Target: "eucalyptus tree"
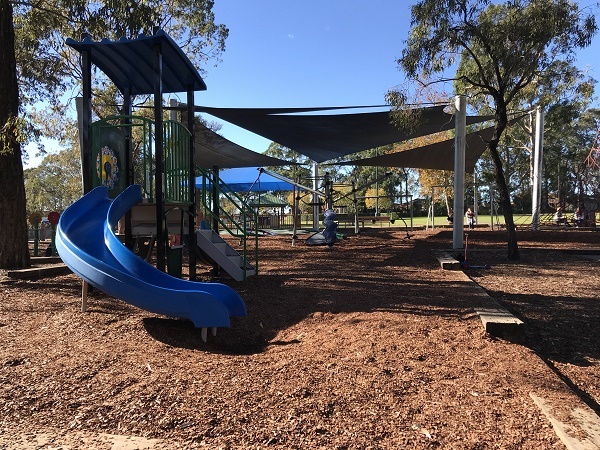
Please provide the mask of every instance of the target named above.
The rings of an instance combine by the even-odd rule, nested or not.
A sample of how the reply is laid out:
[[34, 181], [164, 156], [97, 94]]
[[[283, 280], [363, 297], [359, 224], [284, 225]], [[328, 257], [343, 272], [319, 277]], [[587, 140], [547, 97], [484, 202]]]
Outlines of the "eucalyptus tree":
[[[457, 93], [485, 98], [490, 105], [494, 116], [494, 133], [487, 146], [494, 165], [495, 181], [498, 187], [507, 230], [508, 259], [519, 259], [519, 250], [510, 196], [502, 158], [498, 150], [499, 143], [509, 123], [509, 114], [520, 94], [531, 84], [562, 79], [564, 71], [558, 61], [572, 62], [575, 58], [575, 50], [589, 46], [597, 30], [597, 25], [593, 13], [580, 10], [577, 2], [565, 0], [511, 0], [502, 3], [490, 0], [420, 0], [411, 9], [411, 28], [409, 37], [398, 63], [410, 79], [417, 80], [440, 76], [434, 82], [453, 81]], [[395, 103], [401, 111], [408, 100], [408, 92], [396, 90], [388, 93], [388, 100]], [[445, 73], [459, 61], [455, 76], [445, 77]]]
[[293, 164], [286, 166], [266, 167], [270, 170], [280, 174], [288, 178], [296, 181], [301, 180], [302, 185], [308, 183], [308, 179], [312, 177], [311, 160], [307, 157], [287, 147], [272, 141], [265, 152], [266, 155], [288, 161]]
[[[507, 128], [503, 139], [498, 147], [498, 151], [504, 164], [505, 175], [509, 192], [516, 208], [525, 207], [524, 211], [530, 211], [533, 180], [533, 149], [535, 142], [535, 106], [541, 106], [545, 112], [544, 124], [545, 146], [556, 141], [566, 140], [565, 133], [570, 134], [572, 130], [565, 127], [588, 108], [593, 100], [596, 81], [586, 72], [565, 61], [555, 61], [555, 66], [559, 66], [563, 76], [559, 78], [550, 78], [532, 83], [520, 92], [511, 106], [515, 113], [523, 116], [512, 125]], [[542, 208], [551, 208], [549, 195], [554, 195], [552, 181], [558, 178], [558, 165], [546, 160], [554, 156], [544, 148], [542, 192], [544, 192]], [[494, 175], [493, 162], [487, 153], [482, 156], [478, 177], [489, 185], [493, 183]], [[484, 98], [475, 98], [471, 101], [481, 114], [489, 114], [494, 110], [486, 103]]]
[[81, 167], [78, 146], [73, 146], [57, 153], [47, 155], [37, 167], [26, 169], [24, 173], [27, 199], [27, 214], [38, 213], [45, 215], [51, 211], [61, 212], [80, 197], [82, 193], [81, 178]]
[[547, 189], [554, 197], [554, 206], [570, 207], [574, 208], [579, 204], [583, 203], [585, 196], [600, 198], [600, 170], [597, 166], [587, 167], [586, 159], [593, 147], [599, 145], [597, 138], [600, 127], [600, 109], [591, 108], [573, 115], [572, 111], [565, 112], [562, 108], [557, 108], [556, 114], [561, 114], [562, 127], [551, 130], [551, 138], [546, 140], [544, 148], [545, 155], [544, 164], [546, 172], [551, 172], [552, 176], [546, 176]]
[[[75, 0], [0, 0], [0, 105], [0, 184], [5, 187], [5, 193], [0, 198], [0, 268], [28, 266], [29, 262], [27, 243], [26, 204], [23, 180], [22, 145], [44, 131], [50, 132], [57, 129], [58, 118], [65, 118], [65, 103], [71, 100], [79, 91], [77, 55], [64, 45], [66, 38], [80, 39], [84, 32], [96, 39], [136, 38], [140, 33], [151, 34], [155, 26], [161, 27], [180, 44], [195, 65], [200, 68], [209, 61], [217, 61], [224, 50], [228, 31], [224, 25], [216, 23], [213, 11], [213, 0], [175, 0], [171, 1], [151, 0], [123, 2], [104, 0], [89, 1]], [[47, 128], [31, 122], [30, 107], [39, 102], [45, 102], [43, 118], [44, 124], [53, 123], [53, 127]], [[107, 83], [99, 77], [94, 87], [95, 93], [101, 91]], [[51, 121], [48, 112], [55, 114]]]
[[[393, 205], [393, 201], [398, 195], [402, 194], [402, 183], [410, 173], [410, 169], [376, 166], [368, 166], [357, 165], [353, 166], [346, 166], [345, 173], [341, 180], [350, 185], [353, 183], [355, 188], [361, 188], [357, 191], [358, 199], [357, 207], [359, 210], [370, 209], [374, 209], [378, 214], [380, 210], [390, 210]], [[359, 152], [342, 159], [352, 161], [359, 161], [363, 159], [375, 157], [394, 152], [395, 150], [393, 143]]]

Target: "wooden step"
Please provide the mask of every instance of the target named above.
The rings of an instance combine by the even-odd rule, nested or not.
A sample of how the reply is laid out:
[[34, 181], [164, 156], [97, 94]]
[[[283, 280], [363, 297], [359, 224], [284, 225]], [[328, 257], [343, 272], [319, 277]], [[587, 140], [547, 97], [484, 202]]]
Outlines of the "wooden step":
[[7, 271], [7, 275], [12, 278], [19, 279], [29, 279], [42, 278], [61, 275], [65, 275], [71, 273], [71, 270], [64, 264], [52, 265], [54, 266], [36, 267], [21, 269], [11, 270]]

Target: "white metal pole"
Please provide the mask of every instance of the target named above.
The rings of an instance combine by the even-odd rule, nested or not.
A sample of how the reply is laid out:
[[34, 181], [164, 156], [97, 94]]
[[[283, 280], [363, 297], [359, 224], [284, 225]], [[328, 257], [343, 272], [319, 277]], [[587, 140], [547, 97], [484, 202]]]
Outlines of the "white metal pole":
[[430, 207], [431, 211], [431, 229], [434, 230], [435, 228], [435, 199], [435, 187], [432, 187], [431, 196], [431, 203]]
[[494, 220], [495, 216], [494, 211], [494, 207], [493, 194], [492, 185], [489, 185], [490, 208], [490, 227], [491, 231], [494, 231]]
[[[177, 121], [178, 119], [177, 114], [177, 110], [175, 109], [171, 109], [169, 112], [169, 120], [173, 121]], [[178, 106], [178, 100], [174, 99], [170, 99], [169, 104], [170, 107], [174, 108]]]
[[297, 238], [297, 216], [300, 214], [298, 210], [299, 208], [299, 196], [298, 187], [295, 185], [293, 185], [293, 202], [294, 202], [292, 218], [293, 222], [292, 246], [294, 246], [295, 242]]
[[[375, 187], [375, 194], [376, 196], [375, 201], [376, 199], [375, 208], [375, 216], [379, 216], [379, 192], [378, 185], [379, 187], [378, 178], [379, 178], [378, 171], [378, 166], [376, 166], [375, 169], [376, 180]], [[378, 154], [378, 151], [379, 150], [375, 149], [375, 155], [377, 158]]]
[[464, 220], [464, 192], [465, 170], [465, 153], [466, 131], [466, 97], [458, 94], [455, 98], [455, 150], [454, 173], [454, 197], [453, 208], [454, 212], [453, 229], [453, 249], [463, 249]]
[[[313, 198], [313, 230], [318, 231], [319, 229], [319, 198], [317, 194], [313, 192], [312, 200]], [[313, 163], [313, 190], [316, 191], [318, 190], [318, 174], [319, 172], [317, 163]]]
[[358, 218], [357, 200], [356, 189], [356, 182], [352, 180], [353, 206], [354, 204], [354, 222], [355, 234], [357, 235], [361, 234], [360, 233]]
[[540, 220], [541, 196], [541, 179], [540, 172], [543, 155], [544, 115], [542, 108], [539, 105], [536, 109], [535, 142], [534, 148], [533, 173], [532, 212], [532, 231], [538, 231], [540, 227], [539, 218]]
[[478, 223], [478, 193], [477, 178], [477, 174], [474, 170], [474, 192], [473, 197], [474, 207], [473, 211], [475, 218], [476, 222], [474, 223]]

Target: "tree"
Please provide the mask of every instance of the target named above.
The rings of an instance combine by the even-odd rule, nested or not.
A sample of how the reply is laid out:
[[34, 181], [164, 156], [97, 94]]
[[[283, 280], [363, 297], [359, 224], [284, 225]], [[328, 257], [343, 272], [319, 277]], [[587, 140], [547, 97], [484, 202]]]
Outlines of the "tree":
[[[494, 133], [487, 146], [494, 165], [495, 179], [500, 192], [507, 233], [509, 259], [519, 259], [519, 251], [511, 201], [502, 159], [498, 151], [500, 141], [508, 125], [509, 113], [522, 92], [530, 86], [547, 84], [552, 80], [560, 80], [565, 74], [563, 65], [558, 61], [573, 62], [575, 49], [588, 46], [597, 30], [595, 17], [579, 10], [576, 2], [565, 0], [512, 0], [499, 4], [490, 0], [422, 0], [412, 7], [412, 26], [406, 47], [397, 63], [412, 80], [428, 79], [433, 75], [441, 76], [436, 82], [453, 81], [457, 92], [485, 98], [492, 107], [494, 118]], [[401, 107], [406, 103], [407, 93], [395, 91], [387, 96]], [[442, 76], [458, 59], [460, 62], [455, 76], [450, 79]]]
[[306, 185], [310, 184], [309, 188], [313, 185], [309, 183], [309, 179], [312, 178], [312, 174], [311, 163], [309, 158], [289, 148], [274, 142], [271, 142], [264, 155], [286, 160], [296, 164], [291, 164], [287, 166], [279, 166], [267, 167], [267, 169], [280, 174], [295, 181], [300, 180], [300, 184]]
[[29, 266], [28, 234], [25, 210], [26, 197], [23, 182], [23, 168], [21, 156], [18, 84], [14, 42], [13, 13], [12, 7], [8, 0], [0, 0], [0, 68], [0, 184], [4, 187], [3, 192], [0, 196], [0, 245], [0, 268], [6, 268], [15, 267], [20, 268]]
[[390, 197], [383, 188], [376, 189], [375, 187], [371, 187], [366, 190], [365, 197], [365, 205], [367, 209], [375, 210], [376, 206], [379, 208], [379, 211], [391, 211], [393, 203], [392, 199]]
[[[547, 211], [551, 209], [549, 194], [555, 195], [550, 190], [550, 181], [558, 179], [557, 169], [559, 165], [548, 160], [554, 155], [545, 148], [555, 142], [563, 141], [572, 130], [564, 126], [583, 113], [589, 106], [593, 99], [595, 80], [587, 73], [564, 61], [556, 61], [554, 65], [559, 66], [563, 76], [559, 79], [547, 79], [542, 82], [533, 83], [521, 91], [513, 103], [512, 109], [517, 109], [528, 113], [505, 131], [502, 141], [498, 148], [504, 167], [508, 188], [516, 211], [530, 212], [532, 203], [533, 167], [533, 150], [535, 143], [535, 117], [534, 110], [537, 105], [542, 106], [546, 112], [544, 122], [544, 145], [542, 199], [541, 207]], [[484, 153], [478, 166], [478, 179], [487, 185], [492, 185], [495, 177], [493, 162], [489, 153]], [[469, 102], [482, 114], [492, 114], [493, 108], [481, 97], [472, 97]]]
[[[391, 199], [395, 199], [398, 195], [403, 193], [401, 184], [405, 180], [407, 190], [410, 181], [413, 181], [412, 174], [412, 169], [395, 168], [374, 166], [367, 166], [355, 165], [351, 170], [341, 177], [340, 181], [348, 183], [354, 182], [355, 186], [358, 190], [359, 197], [372, 196], [376, 198], [379, 196]], [[392, 144], [382, 146], [362, 151], [349, 156], [350, 160], [358, 160], [384, 155], [395, 151], [398, 149]], [[372, 204], [367, 206], [368, 201], [361, 198], [358, 202], [357, 208], [360, 210], [365, 208], [370, 209], [375, 209], [376, 214], [380, 214], [381, 210], [389, 210], [392, 206], [393, 200], [390, 200], [388, 205], [384, 199], [382, 203], [378, 200], [371, 200]], [[367, 193], [367, 188], [371, 188], [369, 193]], [[415, 187], [411, 185], [411, 190]]]
[[445, 200], [447, 214], [450, 215], [451, 206], [450, 205], [450, 200], [452, 197], [452, 191], [454, 179], [453, 171], [420, 169], [419, 172], [419, 179], [422, 195], [431, 195], [433, 191], [433, 198], [430, 200], [434, 203], [439, 200]]
[[[228, 32], [227, 27], [214, 23], [213, 0], [200, 0], [193, 2], [185, 0], [132, 2], [60, 0], [49, 2], [43, 0], [38, 2], [0, 0], [0, 136], [0, 185], [7, 187], [7, 192], [0, 196], [0, 230], [0, 268], [29, 266], [29, 257], [27, 241], [26, 206], [21, 149], [21, 145], [36, 135], [36, 130], [25, 119], [28, 108], [36, 102], [43, 101], [48, 102], [48, 110], [56, 116], [66, 116], [64, 99], [73, 97], [69, 91], [79, 89], [78, 77], [74, 75], [80, 72], [76, 54], [63, 44], [67, 36], [78, 40], [83, 32], [87, 32], [97, 39], [103, 38], [116, 39], [121, 37], [134, 38], [140, 33], [151, 34], [154, 26], [161, 26], [179, 43], [196, 66], [210, 59], [217, 59], [224, 50]], [[104, 79], [95, 80], [95, 91], [99, 92], [103, 87]]]
[[[436, 200], [444, 199], [446, 206], [447, 214], [450, 215], [450, 210], [449, 199], [452, 198], [454, 175], [452, 171], [425, 169], [421, 168], [417, 170], [420, 193], [427, 196], [434, 190], [435, 198], [431, 199], [434, 204]], [[450, 139], [453, 134], [451, 130], [441, 132], [415, 138], [396, 144], [393, 151], [402, 151], [413, 148], [416, 148]], [[435, 102], [441, 102], [441, 94], [428, 92], [428, 99], [432, 99], [435, 94]]]
[[13, 10], [9, 0], [0, 0], [0, 60], [0, 124], [0, 185], [4, 188], [0, 199], [0, 254], [0, 268], [19, 267], [27, 267], [29, 263], [29, 256], [27, 224], [25, 213], [25, 188], [23, 184], [23, 164], [21, 157], [19, 107], [19, 94], [15, 53], [15, 38], [13, 24]]
[[551, 130], [551, 135], [556, 137], [548, 139], [544, 147], [544, 163], [546, 172], [552, 171], [553, 176], [546, 176], [547, 189], [552, 195], [554, 202], [553, 207], [559, 206], [576, 208], [580, 204], [584, 202], [584, 198], [588, 196], [600, 198], [600, 172], [595, 168], [588, 168], [585, 163], [585, 159], [589, 155], [600, 126], [600, 110], [592, 108], [579, 113], [572, 117], [564, 116], [563, 127]]
[[51, 211], [60, 212], [82, 196], [80, 152], [78, 146], [74, 146], [69, 149], [63, 150], [56, 154], [47, 155], [38, 167], [26, 169], [24, 174], [25, 180], [25, 188], [27, 196], [27, 214], [38, 213], [44, 215]]

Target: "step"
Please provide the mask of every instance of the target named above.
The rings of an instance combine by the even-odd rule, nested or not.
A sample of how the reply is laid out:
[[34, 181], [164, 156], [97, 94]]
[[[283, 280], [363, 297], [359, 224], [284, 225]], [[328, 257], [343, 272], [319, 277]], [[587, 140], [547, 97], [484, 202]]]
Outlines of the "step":
[[71, 270], [64, 264], [59, 264], [54, 266], [36, 267], [21, 269], [11, 270], [7, 271], [7, 275], [12, 278], [19, 279], [30, 279], [50, 277], [54, 276], [65, 275], [71, 273]]
[[[244, 258], [232, 247], [211, 230], [200, 230], [197, 234], [197, 245], [204, 253], [237, 281], [243, 281], [244, 277]], [[256, 271], [250, 264], [246, 263], [246, 276], [256, 275]]]
[[461, 270], [461, 266], [460, 261], [453, 257], [447, 252], [434, 252], [435, 257], [439, 262], [442, 269], [447, 270]]
[[476, 308], [475, 311], [479, 316], [486, 332], [490, 335], [503, 338], [512, 341], [518, 341], [522, 338], [523, 330], [523, 322], [514, 316], [508, 311], [498, 305], [494, 305], [493, 307], [485, 308]]

